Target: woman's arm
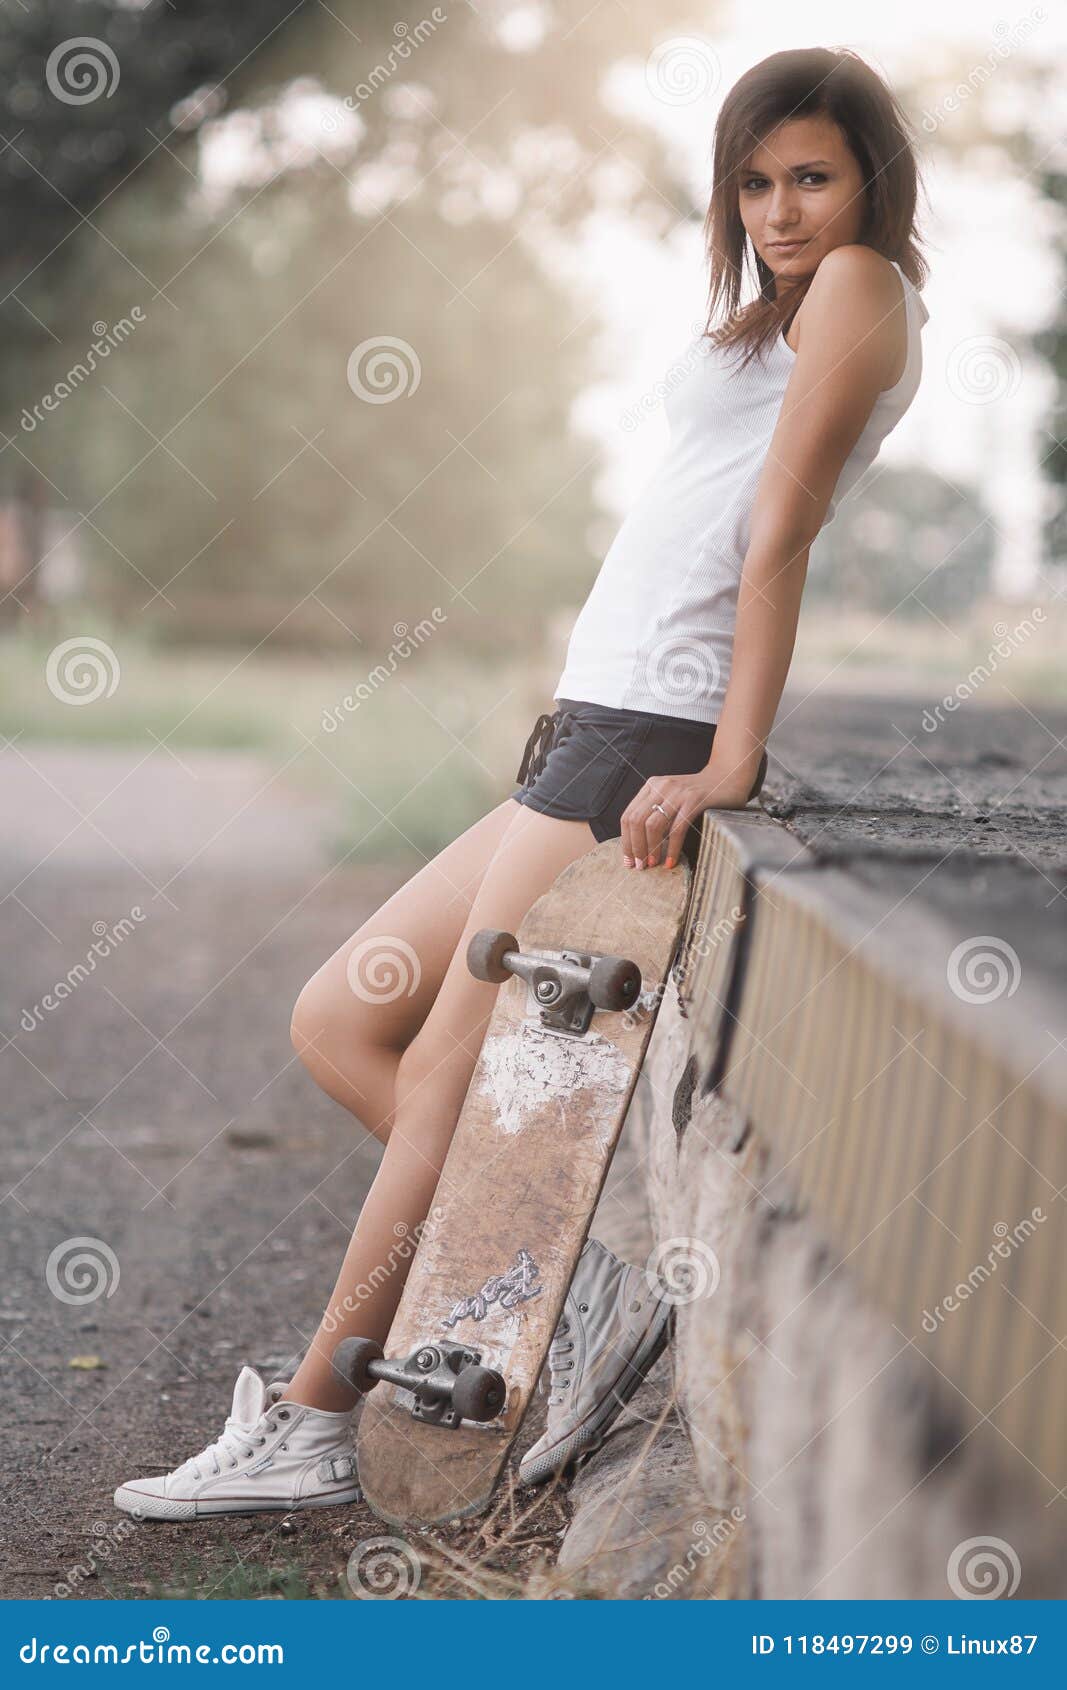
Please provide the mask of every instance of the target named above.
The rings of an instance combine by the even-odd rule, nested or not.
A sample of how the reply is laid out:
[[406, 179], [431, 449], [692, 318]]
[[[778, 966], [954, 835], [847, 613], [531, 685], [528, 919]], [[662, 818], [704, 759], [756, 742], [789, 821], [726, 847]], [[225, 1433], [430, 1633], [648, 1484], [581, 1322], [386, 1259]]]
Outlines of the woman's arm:
[[892, 383], [906, 331], [900, 280], [887, 260], [869, 248], [852, 244], [831, 250], [817, 268], [797, 320], [798, 350], [754, 501], [750, 535], [739, 590], [730, 677], [706, 773], [721, 795], [710, 804], [743, 805], [754, 783], [763, 749], [771, 730], [791, 662], [810, 547], [818, 533], [839, 475], [866, 423], [880, 391]]

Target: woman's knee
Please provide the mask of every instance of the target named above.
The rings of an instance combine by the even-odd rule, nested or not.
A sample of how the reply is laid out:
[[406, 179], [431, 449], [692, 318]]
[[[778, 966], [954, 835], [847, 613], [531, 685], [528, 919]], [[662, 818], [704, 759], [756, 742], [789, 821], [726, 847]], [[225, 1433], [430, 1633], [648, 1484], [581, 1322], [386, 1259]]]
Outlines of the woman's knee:
[[317, 1063], [335, 1061], [342, 1052], [351, 1052], [368, 1040], [369, 1029], [362, 1026], [358, 1003], [348, 993], [348, 1001], [340, 1001], [336, 990], [331, 988], [316, 975], [307, 982], [299, 994], [291, 1015], [290, 1036], [293, 1047], [305, 1065], [313, 1068]]

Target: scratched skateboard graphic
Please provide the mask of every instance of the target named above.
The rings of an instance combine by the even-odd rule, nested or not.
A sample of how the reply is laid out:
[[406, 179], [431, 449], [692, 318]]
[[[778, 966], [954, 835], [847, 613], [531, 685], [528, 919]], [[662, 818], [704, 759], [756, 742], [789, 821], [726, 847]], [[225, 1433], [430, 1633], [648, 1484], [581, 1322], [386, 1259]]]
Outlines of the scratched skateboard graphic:
[[384, 1352], [370, 1340], [346, 1338], [333, 1355], [336, 1371], [366, 1393], [357, 1433], [359, 1479], [367, 1501], [390, 1524], [432, 1524], [479, 1513], [487, 1506], [537, 1382], [613, 1155], [655, 1020], [687, 908], [691, 871], [684, 856], [675, 869], [627, 870], [615, 838], [570, 864], [524, 917], [517, 934], [477, 933], [467, 952], [472, 974], [501, 984], [490, 1022]]

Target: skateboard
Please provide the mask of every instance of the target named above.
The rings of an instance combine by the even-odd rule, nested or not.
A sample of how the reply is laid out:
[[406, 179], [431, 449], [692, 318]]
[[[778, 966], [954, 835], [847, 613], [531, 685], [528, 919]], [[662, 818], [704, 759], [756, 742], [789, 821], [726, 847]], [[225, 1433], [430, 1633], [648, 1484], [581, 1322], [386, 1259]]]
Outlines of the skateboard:
[[481, 1513], [487, 1506], [540, 1375], [616, 1145], [661, 1001], [688, 903], [691, 869], [684, 856], [674, 870], [626, 870], [617, 838], [600, 844], [568, 866], [527, 912], [516, 935], [484, 929], [468, 945], [467, 965], [476, 977], [501, 986], [385, 1348], [364, 1338], [345, 1338], [333, 1353], [334, 1370], [365, 1394], [357, 1431], [358, 1474], [367, 1502], [390, 1524], [430, 1525]]

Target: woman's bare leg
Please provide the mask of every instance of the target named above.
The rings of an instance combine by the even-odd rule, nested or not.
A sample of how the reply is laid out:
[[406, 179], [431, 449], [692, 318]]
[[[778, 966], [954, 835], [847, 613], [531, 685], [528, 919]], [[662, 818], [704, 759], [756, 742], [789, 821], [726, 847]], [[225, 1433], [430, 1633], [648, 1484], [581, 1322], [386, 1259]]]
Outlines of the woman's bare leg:
[[[350, 1040], [351, 1057], [337, 1047], [338, 1020], [353, 1012], [336, 994], [327, 1020], [335, 1035], [330, 1055], [314, 1077], [387, 1142], [382, 1161], [362, 1209], [323, 1319], [286, 1395], [317, 1408], [335, 1410], [353, 1405], [356, 1396], [332, 1374], [331, 1357], [342, 1337], [357, 1334], [385, 1341], [413, 1256], [413, 1236], [429, 1210], [499, 987], [474, 979], [465, 965], [469, 938], [481, 927], [515, 930], [528, 908], [569, 862], [593, 848], [595, 840], [587, 824], [546, 817], [509, 799], [486, 818], [452, 847], [445, 873], [459, 883], [447, 905], [439, 889], [434, 906], [432, 863], [397, 893], [330, 963], [369, 941], [402, 937], [421, 964], [418, 989], [408, 999], [397, 997], [380, 1023], [359, 1013], [358, 1025], [411, 1031], [402, 1051], [378, 1043], [374, 1063], [365, 1064], [365, 1034]], [[315, 1020], [298, 1014], [305, 1033]], [[337, 966], [329, 976], [336, 991]]]
[[331, 955], [303, 987], [293, 1011], [291, 1033], [293, 1045], [318, 1086], [357, 1117], [364, 1127], [384, 1143], [388, 1139], [395, 1098], [396, 1073], [401, 1056], [421, 1027], [437, 995], [484, 874], [519, 805], [509, 798], [482, 817], [408, 880]]

